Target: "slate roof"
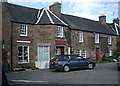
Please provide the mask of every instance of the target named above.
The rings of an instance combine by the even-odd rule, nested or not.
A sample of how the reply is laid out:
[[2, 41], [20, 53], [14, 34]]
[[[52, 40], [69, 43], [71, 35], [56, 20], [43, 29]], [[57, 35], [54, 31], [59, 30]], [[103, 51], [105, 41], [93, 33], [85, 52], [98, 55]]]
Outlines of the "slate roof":
[[44, 25], [42, 24], [46, 25], [48, 24], [52, 25], [50, 24], [57, 25], [62, 25], [67, 26], [71, 29], [74, 30], [78, 30], [87, 31], [101, 33], [116, 35], [116, 34], [112, 27], [108, 24], [101, 24], [100, 22], [91, 20], [89, 19], [79, 17], [71, 15], [63, 14], [61, 14], [61, 18], [58, 17], [53, 13], [49, 10], [45, 9], [47, 8], [38, 9], [26, 7], [13, 4], [7, 3], [7, 6], [10, 14], [11, 20], [11, 21], [23, 23], [37, 24]]
[[111, 34], [116, 35], [116, 34], [108, 24], [101, 24], [100, 22], [91, 20], [89, 19], [79, 17], [71, 15], [63, 14], [62, 15], [62, 19], [67, 23], [70, 28], [74, 30], [78, 30], [87, 31], [100, 33]]
[[63, 22], [63, 21], [50, 11], [45, 8], [39, 9], [37, 9], [26, 7], [13, 4], [7, 3], [7, 6], [11, 17], [11, 21], [24, 23], [37, 24], [51, 24], [62, 25], [66, 25], [67, 27], [67, 24]]
[[16, 22], [29, 23], [33, 24], [37, 21], [36, 16], [38, 12], [38, 9], [35, 9], [26, 7], [13, 4], [7, 3], [8, 10], [12, 21]]

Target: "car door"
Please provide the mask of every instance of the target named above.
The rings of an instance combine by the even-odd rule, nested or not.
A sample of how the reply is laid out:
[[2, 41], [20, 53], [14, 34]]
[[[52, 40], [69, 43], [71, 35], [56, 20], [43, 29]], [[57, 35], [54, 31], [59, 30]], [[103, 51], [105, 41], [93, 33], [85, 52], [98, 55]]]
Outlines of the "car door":
[[79, 69], [80, 68], [86, 68], [88, 64], [88, 63], [87, 59], [84, 58], [80, 56], [75, 57], [77, 58], [78, 62]]
[[74, 69], [79, 68], [79, 59], [78, 61], [77, 56], [73, 55], [69, 56], [70, 57], [70, 61], [69, 59], [70, 63], [70, 67]]

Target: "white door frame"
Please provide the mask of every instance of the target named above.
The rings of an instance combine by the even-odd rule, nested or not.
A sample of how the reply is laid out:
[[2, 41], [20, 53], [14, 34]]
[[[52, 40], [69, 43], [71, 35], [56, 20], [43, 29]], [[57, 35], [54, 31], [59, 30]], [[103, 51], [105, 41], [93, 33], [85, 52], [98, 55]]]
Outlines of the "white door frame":
[[[45, 69], [49, 68], [49, 64], [50, 56], [50, 46], [48, 45], [39, 45], [37, 48], [37, 53], [38, 57], [36, 62], [35, 63], [37, 68], [41, 69]], [[42, 47], [44, 51], [42, 52], [46, 52], [45, 49], [45, 47], [49, 48], [46, 50], [48, 50], [48, 54], [49, 58], [48, 56], [47, 61], [43, 61], [45, 60], [41, 61], [39, 60], [40, 56], [39, 54], [40, 52], [40, 47]], [[45, 54], [43, 53], [44, 54], [43, 57], [44, 59]], [[46, 59], [46, 58], [45, 57], [45, 59]]]

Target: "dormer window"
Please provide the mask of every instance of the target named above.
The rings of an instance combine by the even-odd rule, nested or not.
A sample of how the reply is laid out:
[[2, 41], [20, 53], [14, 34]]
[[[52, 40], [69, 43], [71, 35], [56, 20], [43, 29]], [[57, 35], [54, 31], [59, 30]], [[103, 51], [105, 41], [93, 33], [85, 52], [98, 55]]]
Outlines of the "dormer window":
[[81, 31], [79, 31], [79, 42], [83, 42], [83, 32]]
[[63, 36], [63, 27], [59, 26], [57, 26], [57, 37], [58, 37], [62, 38]]
[[110, 45], [112, 42], [112, 37], [110, 36], [108, 36], [108, 44]]
[[27, 36], [27, 33], [28, 25], [24, 24], [21, 24], [20, 27], [20, 36]]
[[95, 33], [95, 43], [99, 43], [99, 34], [97, 33]]

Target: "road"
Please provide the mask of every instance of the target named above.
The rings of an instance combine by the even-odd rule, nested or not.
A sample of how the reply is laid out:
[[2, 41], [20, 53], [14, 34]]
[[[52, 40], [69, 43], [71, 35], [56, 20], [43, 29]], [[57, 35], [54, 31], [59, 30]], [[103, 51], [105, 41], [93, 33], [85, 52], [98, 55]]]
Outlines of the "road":
[[14, 84], [15, 83], [34, 83], [51, 84], [118, 84], [120, 79], [119, 76], [120, 78], [120, 72], [118, 72], [117, 68], [116, 63], [112, 62], [114, 63], [107, 63], [97, 64], [95, 68], [96, 69], [90, 70], [86, 69], [82, 70], [76, 70], [68, 72], [60, 72], [50, 71], [49, 69], [43, 70], [36, 70], [24, 71], [14, 72], [10, 72], [6, 73], [8, 79], [10, 83]]

